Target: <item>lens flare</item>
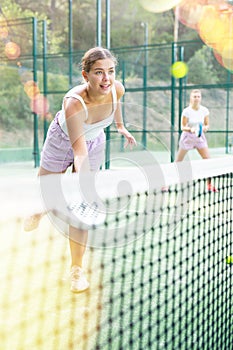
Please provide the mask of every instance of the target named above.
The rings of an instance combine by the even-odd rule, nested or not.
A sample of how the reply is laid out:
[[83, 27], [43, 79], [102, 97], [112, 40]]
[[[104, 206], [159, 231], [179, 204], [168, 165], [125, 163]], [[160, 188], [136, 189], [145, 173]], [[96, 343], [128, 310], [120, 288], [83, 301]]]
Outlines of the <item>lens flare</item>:
[[204, 42], [209, 46], [218, 51], [223, 51], [224, 43], [227, 37], [229, 37], [229, 32], [231, 24], [230, 16], [228, 12], [222, 12], [219, 6], [209, 5], [203, 7], [202, 12], [198, 24], [198, 29], [199, 35]]
[[0, 25], [0, 38], [2, 39], [6, 39], [8, 36], [8, 28], [6, 20], [2, 20], [0, 17], [1, 24]]
[[207, 4], [209, 0], [195, 0], [197, 1], [191, 0], [184, 0], [177, 6], [176, 11], [177, 15], [180, 22], [190, 28], [197, 30], [197, 26], [200, 16], [202, 12], [203, 6]]
[[36, 99], [39, 94], [40, 94], [40, 90], [36, 82], [35, 82], [31, 80], [27, 81], [24, 85], [24, 90], [30, 99]]
[[139, 0], [139, 2], [144, 9], [150, 12], [158, 13], [167, 11], [173, 8], [179, 4], [182, 0]]
[[220, 52], [223, 58], [228, 60], [233, 59], [233, 37], [229, 37], [229, 38], [225, 40], [223, 47], [223, 48]]
[[5, 52], [6, 56], [10, 59], [15, 59], [19, 57], [21, 52], [19, 45], [16, 44], [16, 43], [9, 41], [11, 42], [6, 43], [5, 48]]
[[233, 70], [233, 57], [231, 58], [226, 58], [221, 56], [221, 54], [216, 51], [213, 51], [214, 56], [218, 63], [223, 67], [228, 70], [232, 72]]
[[232, 58], [228, 58], [222, 57], [223, 64], [226, 69], [232, 72], [233, 72], [233, 56]]
[[224, 62], [223, 64], [222, 56], [215, 50], [214, 49], [213, 54], [214, 56], [217, 61], [220, 65], [224, 67]]
[[30, 107], [32, 111], [33, 112], [37, 114], [42, 116], [46, 116], [48, 114], [49, 108], [49, 104], [48, 100], [44, 95], [40, 94], [39, 94], [35, 97], [37, 98], [32, 99], [31, 102]]

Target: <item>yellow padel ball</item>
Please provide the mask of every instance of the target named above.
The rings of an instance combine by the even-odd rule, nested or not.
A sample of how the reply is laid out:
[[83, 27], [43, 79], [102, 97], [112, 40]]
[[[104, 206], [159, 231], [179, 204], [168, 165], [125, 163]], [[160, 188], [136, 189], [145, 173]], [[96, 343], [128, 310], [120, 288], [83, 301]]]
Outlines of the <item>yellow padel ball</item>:
[[173, 77], [178, 78], [182, 78], [186, 76], [188, 72], [188, 67], [186, 63], [182, 61], [178, 61], [174, 63], [173, 63], [171, 67], [170, 71]]
[[227, 256], [226, 259], [226, 263], [229, 264], [233, 264], [233, 256]]

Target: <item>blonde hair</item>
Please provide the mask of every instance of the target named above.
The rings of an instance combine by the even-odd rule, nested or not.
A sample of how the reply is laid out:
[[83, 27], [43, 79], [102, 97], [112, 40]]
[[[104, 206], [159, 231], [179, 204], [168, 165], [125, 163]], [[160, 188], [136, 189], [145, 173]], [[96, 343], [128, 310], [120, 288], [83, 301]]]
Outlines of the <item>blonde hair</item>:
[[201, 95], [201, 90], [197, 89], [193, 89], [190, 94], [190, 95], [194, 93], [200, 93]]
[[117, 60], [116, 58], [109, 50], [102, 47], [96, 47], [89, 49], [84, 55], [81, 62], [81, 64], [82, 70], [88, 73], [91, 69], [91, 68], [96, 61], [109, 58], [113, 61], [115, 66], [117, 65]]

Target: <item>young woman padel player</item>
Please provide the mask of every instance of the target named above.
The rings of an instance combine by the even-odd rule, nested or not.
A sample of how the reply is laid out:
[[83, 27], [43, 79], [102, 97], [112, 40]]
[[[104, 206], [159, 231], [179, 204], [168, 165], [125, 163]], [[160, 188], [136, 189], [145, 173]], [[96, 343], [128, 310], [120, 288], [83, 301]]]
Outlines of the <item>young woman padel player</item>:
[[[82, 169], [97, 171], [103, 163], [105, 146], [105, 137], [104, 128], [108, 127], [114, 120], [118, 132], [126, 138], [126, 145], [132, 146], [136, 144], [134, 137], [128, 132], [123, 123], [120, 100], [124, 93], [124, 88], [122, 84], [115, 79], [115, 71], [117, 60], [109, 50], [101, 47], [96, 47], [87, 51], [82, 58], [82, 73], [85, 83], [74, 87], [66, 94], [63, 101], [62, 108], [56, 115], [49, 128], [45, 142], [41, 154], [41, 162], [39, 172], [39, 176], [55, 173], [64, 173], [71, 165], [76, 173]], [[85, 276], [82, 264], [86, 246], [88, 234], [87, 230], [80, 230], [74, 227], [70, 226], [69, 230], [71, 259], [71, 291], [76, 292], [82, 292], [88, 288], [89, 284]], [[39, 222], [43, 214], [30, 216], [25, 222], [24, 227], [26, 231], [30, 231], [38, 227]]]
[[[210, 157], [209, 150], [205, 134], [209, 129], [209, 110], [201, 104], [202, 95], [200, 90], [196, 89], [191, 91], [190, 96], [190, 102], [189, 106], [184, 109], [182, 113], [181, 119], [181, 124], [182, 133], [179, 142], [179, 149], [175, 161], [179, 162], [183, 160], [187, 152], [195, 148], [203, 159], [209, 159]], [[218, 192], [218, 190], [211, 184], [211, 180], [207, 178], [207, 190], [213, 192]]]

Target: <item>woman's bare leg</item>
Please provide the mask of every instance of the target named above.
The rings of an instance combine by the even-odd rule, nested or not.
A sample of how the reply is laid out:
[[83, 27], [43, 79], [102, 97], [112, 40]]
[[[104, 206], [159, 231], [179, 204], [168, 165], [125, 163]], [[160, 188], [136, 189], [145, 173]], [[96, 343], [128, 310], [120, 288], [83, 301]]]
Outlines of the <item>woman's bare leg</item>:
[[[71, 257], [71, 266], [77, 266], [82, 267], [84, 253], [85, 253], [88, 234], [89, 233], [85, 230], [80, 230], [72, 226], [69, 226], [69, 241]], [[47, 175], [52, 173], [41, 167], [40, 167], [38, 175], [39, 176]]]
[[209, 159], [210, 157], [209, 150], [206, 146], [205, 148], [199, 149], [197, 149], [198, 153], [200, 154], [203, 159]]
[[179, 149], [177, 154], [175, 162], [178, 162], [183, 161], [184, 158], [188, 151], [183, 149]]
[[82, 268], [83, 262], [83, 258], [86, 248], [88, 233], [88, 231], [84, 230], [80, 230], [70, 225], [69, 230], [70, 237], [69, 238], [71, 258], [71, 269], [70, 273], [71, 279], [71, 285], [70, 290], [75, 293], [83, 292], [89, 287], [89, 283], [86, 278], [84, 271]]
[[70, 225], [69, 230], [69, 239], [71, 258], [71, 266], [77, 266], [82, 267], [83, 261], [83, 257], [86, 250], [86, 247], [88, 235], [88, 231], [84, 230], [80, 230]]

